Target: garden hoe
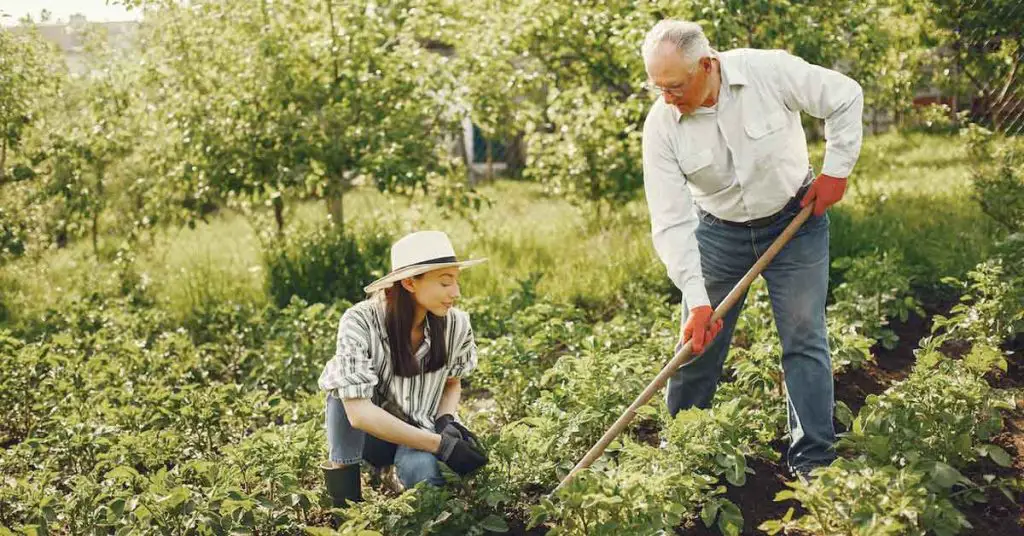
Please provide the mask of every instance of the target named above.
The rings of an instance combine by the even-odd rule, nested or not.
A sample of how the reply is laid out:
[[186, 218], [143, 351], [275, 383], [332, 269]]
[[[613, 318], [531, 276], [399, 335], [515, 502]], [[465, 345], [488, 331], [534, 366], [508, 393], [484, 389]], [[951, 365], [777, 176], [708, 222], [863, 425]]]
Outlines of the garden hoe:
[[[654, 394], [661, 390], [678, 368], [688, 363], [694, 358], [691, 341], [687, 342], [663, 368], [654, 379], [567, 475], [561, 481], [552, 493], [552, 496], [573, 479], [577, 473], [587, 468], [602, 455], [606, 448], [627, 426], [636, 415], [637, 410], [647, 404]], [[738, 301], [757, 277], [794, 235], [801, 225], [808, 219], [815, 205], [811, 202], [798, 214], [716, 308], [710, 320], [711, 324], [724, 317], [727, 313]]]

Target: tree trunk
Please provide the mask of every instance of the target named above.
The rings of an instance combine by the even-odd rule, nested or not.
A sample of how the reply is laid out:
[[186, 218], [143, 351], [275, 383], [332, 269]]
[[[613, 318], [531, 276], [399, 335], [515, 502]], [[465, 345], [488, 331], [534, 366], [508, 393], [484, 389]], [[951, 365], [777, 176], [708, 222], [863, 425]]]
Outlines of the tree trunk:
[[469, 152], [469, 149], [465, 141], [465, 134], [464, 129], [460, 129], [460, 131], [456, 137], [456, 142], [457, 150], [465, 162], [466, 172], [466, 183], [468, 187], [473, 188], [476, 183], [472, 165], [472, 156]]
[[512, 139], [509, 145], [509, 149], [506, 155], [506, 160], [508, 176], [517, 178], [521, 177], [522, 172], [525, 166], [525, 141], [522, 133], [517, 133]]
[[333, 11], [332, 0], [325, 0], [324, 4], [326, 8], [328, 15], [330, 35], [330, 40], [332, 45], [331, 52], [334, 87], [337, 88], [340, 82], [338, 60], [338, 47], [336, 39], [337, 35]]
[[99, 226], [98, 222], [103, 206], [104, 190], [103, 180], [105, 172], [105, 165], [99, 164], [94, 167], [94, 171], [96, 175], [96, 198], [93, 204], [91, 228], [92, 240], [94, 254], [98, 259], [98, 234]]
[[1018, 67], [1020, 63], [1019, 59], [1013, 63], [1002, 89], [993, 92], [992, 117], [995, 132], [1002, 131], [1007, 115], [1003, 113], [1013, 101], [1013, 94], [1009, 91], [1014, 84]]
[[0, 143], [0, 184], [3, 184], [6, 180], [6, 175], [5, 168], [6, 170], [7, 147], [7, 139], [5, 136]]
[[340, 185], [328, 187], [326, 198], [327, 209], [331, 222], [340, 230], [344, 230], [343, 197], [344, 195], [342, 186]]
[[893, 98], [894, 98], [893, 105], [894, 122], [897, 130], [898, 131], [902, 130], [903, 124], [902, 115], [899, 102], [899, 93], [894, 93]]
[[269, 30], [270, 22], [268, 13], [267, 8], [267, 4], [266, 0], [261, 0], [261, 8], [264, 24], [264, 31]]
[[958, 52], [955, 56], [953, 68], [953, 94], [951, 100], [952, 126], [955, 128], [960, 128], [958, 116], [959, 106], [959, 101], [958, 97], [959, 93], [959, 82], [960, 60]]
[[98, 252], [98, 215], [95, 211], [92, 216], [92, 224], [91, 228], [92, 240], [92, 244], [94, 252], [94, 256], [99, 257]]
[[992, 99], [992, 93], [985, 88], [981, 90], [980, 105], [981, 116], [982, 120], [987, 119], [989, 120], [991, 129], [995, 132], [998, 131], [995, 125], [995, 120]]
[[99, 257], [98, 252], [98, 216], [95, 210], [94, 211], [92, 217], [91, 233], [92, 237], [92, 244], [94, 252], [94, 256]]
[[272, 203], [277, 231], [277, 235], [279, 238], [283, 236], [284, 232], [284, 223], [283, 211], [284, 207], [283, 196], [279, 195], [273, 198]]
[[[329, 180], [325, 200], [329, 217], [333, 225], [339, 230], [343, 230], [344, 226], [343, 201], [344, 188], [342, 174], [328, 169], [329, 176], [334, 176], [335, 180]], [[331, 48], [331, 66], [333, 76], [331, 98], [335, 100], [340, 99], [341, 89], [340, 90], [341, 80], [339, 62], [340, 47], [337, 41], [337, 32], [332, 0], [323, 0], [327, 12], [329, 25]], [[352, 41], [350, 37], [348, 41], [350, 55], [352, 48]], [[358, 116], [361, 111], [357, 107], [356, 116], [358, 122]]]

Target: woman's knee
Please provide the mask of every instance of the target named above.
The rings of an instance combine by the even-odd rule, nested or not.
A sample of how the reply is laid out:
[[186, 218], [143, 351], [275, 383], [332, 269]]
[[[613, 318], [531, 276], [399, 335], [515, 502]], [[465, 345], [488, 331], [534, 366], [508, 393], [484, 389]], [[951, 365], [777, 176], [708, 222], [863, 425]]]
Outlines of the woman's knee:
[[362, 459], [366, 434], [360, 430], [353, 428], [347, 418], [342, 402], [329, 394], [327, 401], [325, 424], [328, 447], [328, 458], [330, 462], [347, 465], [359, 464]]
[[433, 455], [424, 451], [401, 449], [406, 451], [396, 456], [395, 461], [399, 478], [406, 488], [410, 488], [421, 482], [427, 482], [432, 485], [439, 486], [444, 484], [437, 458]]

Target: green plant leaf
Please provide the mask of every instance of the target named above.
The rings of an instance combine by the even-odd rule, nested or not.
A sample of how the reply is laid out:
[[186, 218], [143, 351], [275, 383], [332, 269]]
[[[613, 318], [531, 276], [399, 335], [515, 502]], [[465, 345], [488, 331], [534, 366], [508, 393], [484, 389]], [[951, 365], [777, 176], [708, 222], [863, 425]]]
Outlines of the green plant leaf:
[[480, 523], [481, 527], [491, 532], [502, 533], [508, 532], [509, 528], [505, 519], [495, 514], [491, 514], [485, 518]]
[[717, 525], [722, 534], [729, 536], [739, 536], [743, 528], [744, 521], [741, 510], [733, 502], [723, 499]]
[[720, 505], [717, 499], [711, 500], [705, 503], [701, 511], [701, 518], [706, 527], [711, 528], [714, 524], [719, 512]]
[[962, 479], [963, 479], [963, 475], [957, 470], [949, 465], [942, 462], [935, 462], [934, 466], [931, 472], [932, 477], [938, 485], [944, 488], [950, 488]]
[[1009, 467], [1012, 465], [1013, 461], [1012, 457], [1004, 449], [997, 445], [991, 444], [984, 444], [981, 448], [984, 452], [984, 454], [988, 456], [997, 464], [1003, 467]]

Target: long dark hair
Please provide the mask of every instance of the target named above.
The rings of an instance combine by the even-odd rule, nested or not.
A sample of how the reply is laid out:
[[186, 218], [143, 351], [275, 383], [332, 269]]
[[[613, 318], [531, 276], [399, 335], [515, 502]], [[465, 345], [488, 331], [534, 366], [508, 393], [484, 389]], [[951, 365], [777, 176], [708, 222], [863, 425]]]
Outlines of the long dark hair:
[[[386, 303], [385, 325], [390, 349], [392, 368], [398, 376], [405, 377], [416, 376], [422, 372], [415, 358], [414, 350], [411, 346], [411, 338], [416, 304], [414, 296], [398, 281], [385, 291]], [[428, 354], [424, 362], [424, 372], [433, 372], [445, 366], [447, 359], [445, 339], [446, 318], [437, 316], [427, 310], [425, 321], [430, 329], [431, 341]]]

